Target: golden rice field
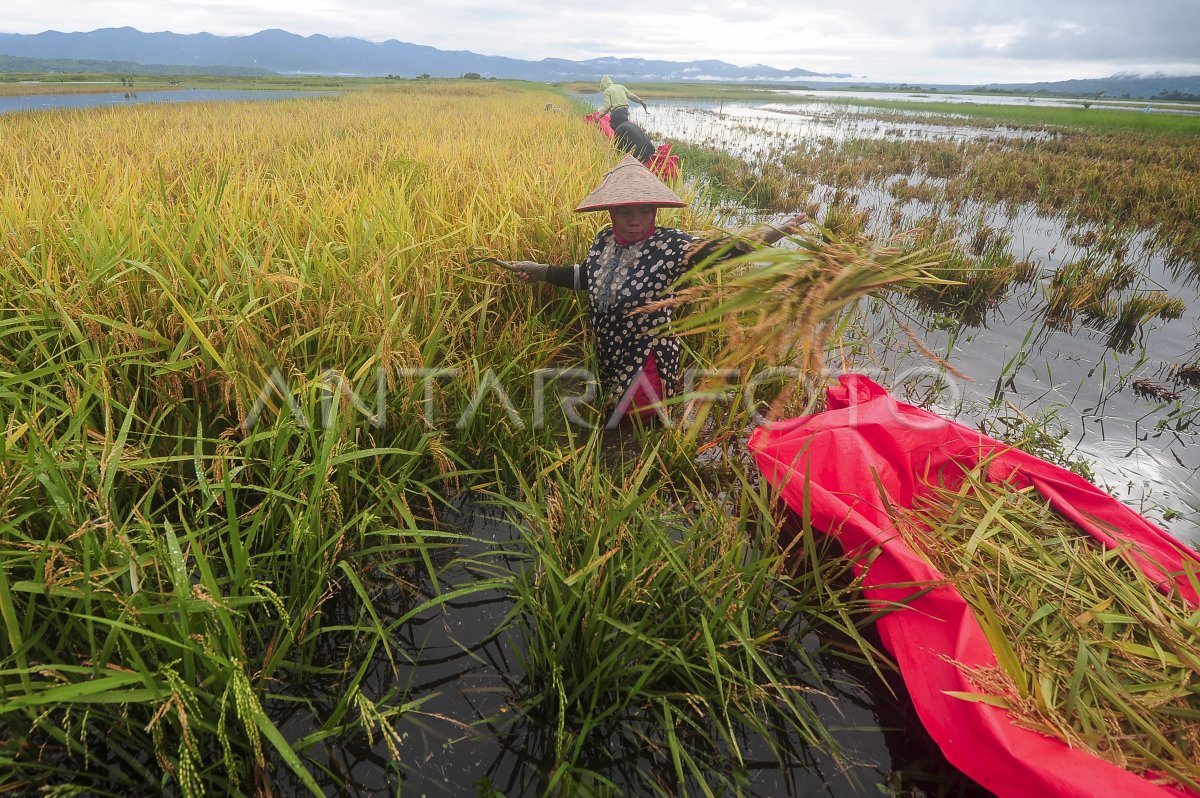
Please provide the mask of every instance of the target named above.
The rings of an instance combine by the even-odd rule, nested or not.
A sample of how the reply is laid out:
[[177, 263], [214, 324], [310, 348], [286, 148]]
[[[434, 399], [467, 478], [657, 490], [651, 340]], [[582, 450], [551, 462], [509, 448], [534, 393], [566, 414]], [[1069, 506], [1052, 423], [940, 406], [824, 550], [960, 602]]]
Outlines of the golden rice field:
[[[494, 81], [416, 81], [309, 99], [0, 115], [0, 635], [0, 791], [16, 794], [320, 795], [357, 790], [354, 751], [381, 757], [374, 791], [393, 795], [433, 755], [413, 747], [417, 731], [442, 722], [452, 728], [439, 751], [487, 733], [523, 741], [530, 752], [520, 795], [746, 795], [766, 760], [784, 774], [802, 771], [823, 756], [837, 774], [853, 771], [827, 719], [838, 685], [823, 682], [817, 660], [835, 650], [865, 669], [890, 667], [859, 627], [868, 616], [847, 563], [826, 553], [824, 540], [801, 537], [780, 552], [781, 509], [740, 457], [749, 399], [675, 429], [604, 432], [567, 425], [552, 384], [544, 424], [538, 424], [538, 369], [593, 366], [582, 302], [549, 288], [530, 288], [470, 259], [479, 256], [577, 262], [604, 218], [571, 211], [618, 157], [557, 91]], [[685, 295], [689, 356], [699, 366], [798, 363], [820, 370], [827, 343], [843, 357], [860, 342], [845, 313], [864, 296], [911, 290], [950, 299], [988, 295], [987, 279], [1030, 280], [1028, 267], [983, 235], [972, 255], [949, 251], [937, 229], [879, 244], [862, 239], [862, 220], [834, 201], [818, 234], [748, 259], [766, 268], [747, 276], [740, 260], [711, 270]], [[418, 655], [403, 642], [416, 624], [495, 594], [509, 607], [486, 636], [503, 642], [513, 666], [483, 717], [447, 717], [436, 709], [438, 692], [412, 690]], [[512, 539], [484, 540], [442, 523], [456, 496], [469, 492], [502, 518]], [[764, 206], [800, 207], [814, 175], [799, 154], [789, 176], [759, 170], [752, 179], [783, 181]], [[691, 208], [660, 212], [659, 222], [698, 231], [713, 225], [712, 205], [691, 183], [679, 186]], [[825, 162], [851, 191], [880, 150]], [[1036, 180], [983, 157], [993, 167], [979, 184], [1011, 200], [1016, 182]], [[1085, 316], [1101, 307], [1064, 282], [1062, 307]], [[1194, 226], [1161, 244], [1184, 257], [1195, 253]], [[464, 773], [479, 795], [498, 795], [486, 778]], [[1124, 184], [1148, 193], [1167, 185], [1149, 177]], [[913, 795], [901, 775], [875, 788]], [[1135, 307], [1147, 319], [1175, 309]], [[1079, 213], [1102, 206], [1098, 188]], [[950, 180], [947, 202], [968, 189]], [[811, 397], [784, 395], [795, 410]], [[1144, 201], [1129, 212], [1145, 223]]]
[[[14, 114], [0, 120], [0, 416], [0, 619], [0, 791], [75, 794], [271, 795], [294, 788], [317, 794], [346, 787], [329, 754], [343, 741], [382, 747], [398, 775], [412, 758], [402, 731], [431, 696], [408, 694], [411, 655], [397, 641], [410, 621], [473, 593], [501, 591], [515, 609], [494, 633], [520, 640], [507, 707], [549, 740], [532, 792], [577, 794], [618, 789], [597, 758], [625, 732], [651, 744], [646, 765], [619, 778], [634, 795], [666, 778], [688, 793], [744, 782], [748, 760], [728, 744], [748, 734], [783, 761], [796, 741], [838, 756], [808, 697], [819, 693], [800, 642], [836, 581], [822, 576], [834, 563], [791, 578], [769, 532], [779, 521], [763, 490], [732, 469], [720, 485], [696, 463], [697, 428], [638, 437], [633, 456], [614, 459], [600, 432], [578, 432], [552, 413], [544, 429], [532, 423], [533, 373], [545, 367], [590, 365], [580, 303], [521, 285], [468, 260], [477, 254], [568, 263], [581, 257], [602, 219], [571, 212], [618, 155], [573, 115], [545, 109], [561, 95], [522, 86], [421, 82], [315, 99]], [[523, 537], [507, 544], [537, 568], [508, 571], [437, 521], [449, 498], [467, 488], [501, 503]], [[442, 568], [467, 564], [478, 580], [439, 590]], [[857, 637], [847, 597], [823, 619]], [[514, 412], [494, 395], [472, 407], [477, 387], [503, 383]], [[659, 220], [695, 229], [708, 221], [684, 210]], [[590, 648], [565, 644], [587, 622]], [[437, 383], [418, 380], [417, 369], [444, 369]], [[594, 647], [622, 653], [598, 663]]]
[[[134, 397], [165, 414], [199, 398], [212, 399], [209, 429], [217, 434], [237, 428], [273, 371], [303, 381], [332, 368], [352, 381], [381, 368], [390, 390], [407, 367], [463, 368], [470, 379], [489, 368], [546, 366], [543, 356], [572, 342], [564, 321], [572, 311], [537, 312], [542, 299], [466, 262], [479, 252], [569, 262], [590, 240], [598, 220], [570, 213], [574, 202], [602, 173], [613, 155], [567, 116], [542, 112], [546, 96], [518, 90], [448, 85], [432, 90], [383, 90], [326, 100], [18, 115], [5, 119], [4, 186], [4, 300], [21, 315], [60, 320], [69, 338], [51, 351], [28, 329], [28, 343], [45, 354], [69, 352], [94, 364], [63, 369], [64, 409], [78, 410], [79, 396], [96, 387], [126, 403]], [[421, 444], [433, 466], [440, 462], [436, 434]]]

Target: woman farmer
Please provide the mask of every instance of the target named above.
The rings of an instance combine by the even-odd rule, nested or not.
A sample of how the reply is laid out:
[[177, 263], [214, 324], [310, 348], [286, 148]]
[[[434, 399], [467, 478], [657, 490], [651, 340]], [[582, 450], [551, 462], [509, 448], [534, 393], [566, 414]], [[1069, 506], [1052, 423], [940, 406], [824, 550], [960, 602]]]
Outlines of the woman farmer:
[[544, 281], [560, 287], [587, 291], [588, 316], [596, 341], [602, 389], [614, 404], [607, 426], [614, 426], [628, 411], [644, 416], [649, 406], [673, 394], [678, 384], [681, 345], [675, 337], [653, 332], [672, 321], [671, 308], [642, 311], [647, 304], [669, 297], [671, 285], [695, 265], [719, 253], [722, 257], [749, 252], [753, 241], [772, 244], [807, 221], [806, 213], [795, 214], [780, 229], [766, 224], [739, 241], [703, 240], [678, 229], [655, 226], [657, 208], [685, 206], [680, 197], [633, 157], [627, 154], [577, 207], [576, 212], [608, 211], [611, 225], [598, 232], [583, 263], [555, 266], [523, 260], [504, 265], [526, 282]]
[[629, 104], [631, 100], [640, 104], [648, 114], [648, 106], [641, 98], [631, 92], [625, 86], [613, 82], [610, 76], [604, 75], [601, 79], [601, 87], [603, 94], [604, 106], [598, 111], [597, 116], [602, 116], [607, 112], [610, 116], [610, 126], [615, 131], [619, 125], [629, 119]]

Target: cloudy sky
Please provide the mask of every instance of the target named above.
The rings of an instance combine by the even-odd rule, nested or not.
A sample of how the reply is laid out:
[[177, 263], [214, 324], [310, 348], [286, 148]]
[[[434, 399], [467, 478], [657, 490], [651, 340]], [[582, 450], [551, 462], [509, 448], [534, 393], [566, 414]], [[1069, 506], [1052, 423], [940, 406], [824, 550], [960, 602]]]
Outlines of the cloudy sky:
[[446, 49], [535, 60], [551, 56], [576, 60], [603, 56], [636, 57], [682, 61], [712, 58], [740, 65], [761, 63], [783, 69], [798, 67], [819, 72], [841, 72], [876, 81], [971, 83], [1044, 81], [1107, 76], [1117, 72], [1200, 75], [1200, 0], [902, 0], [468, 0], [260, 0], [252, 5], [234, 0], [3, 0], [0, 32], [82, 31], [128, 25], [144, 31], [206, 32], [239, 36], [274, 27], [305, 35], [353, 36], [376, 41], [395, 39]]

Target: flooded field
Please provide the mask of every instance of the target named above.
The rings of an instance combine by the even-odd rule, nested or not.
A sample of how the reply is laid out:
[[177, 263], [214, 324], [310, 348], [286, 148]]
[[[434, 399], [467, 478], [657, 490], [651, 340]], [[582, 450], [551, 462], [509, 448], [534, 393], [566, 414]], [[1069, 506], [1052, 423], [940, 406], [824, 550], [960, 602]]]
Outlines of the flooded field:
[[[445, 530], [461, 536], [453, 559], [439, 575], [439, 585], [423, 587], [424, 596], [468, 592], [410, 620], [397, 640], [405, 691], [418, 700], [396, 725], [398, 735], [394, 742], [312, 749], [309, 755], [333, 776], [323, 783], [331, 794], [391, 796], [398, 787], [424, 796], [539, 796], [555, 762], [553, 735], [540, 715], [523, 710], [518, 696], [527, 691], [522, 664], [530, 644], [510, 618], [518, 606], [506, 589], [478, 590], [471, 587], [495, 572], [519, 572], [538, 567], [523, 554], [523, 532], [483, 494], [464, 494], [451, 503], [439, 521]], [[822, 640], [814, 636], [802, 642], [806, 655], [784, 664], [791, 678], [822, 694], [816, 709], [837, 740], [843, 758], [837, 760], [798, 737], [775, 740], [778, 749], [749, 734], [738, 741], [746, 761], [738, 776], [739, 793], [748, 797], [805, 796], [856, 798], [892, 790], [924, 790], [926, 795], [984, 798], [988, 795], [946, 762], [903, 697], [903, 684], [896, 678], [883, 679], [864, 664], [839, 656], [829, 643], [852, 646], [851, 640]], [[646, 745], [650, 722], [643, 731], [617, 722], [581, 763], [611, 782], [622, 794], [644, 794], [648, 780], [673, 780]], [[395, 688], [392, 664], [381, 652], [368, 663], [365, 681], [380, 693]], [[293, 712], [281, 726], [290, 739], [301, 740], [317, 728], [311, 708]], [[414, 597], [392, 587], [377, 604], [393, 617], [403, 616]], [[708, 769], [736, 768], [730, 760], [718, 757], [703, 764]], [[689, 779], [683, 793], [704, 792], [699, 781]], [[354, 783], [354, 791], [344, 793], [344, 783]], [[303, 788], [295, 781], [289, 791]]]
[[[1032, 204], [968, 202], [947, 213], [931, 197], [905, 198], [888, 189], [905, 176], [897, 175], [854, 190], [854, 208], [865, 215], [868, 234], [884, 237], [928, 221], [931, 214], [953, 220], [967, 232], [986, 230], [1004, 241], [1008, 252], [1031, 267], [1033, 280], [1009, 286], [981, 312], [965, 316], [917, 302], [901, 309], [929, 346], [970, 379], [938, 378], [950, 382], [932, 399], [921, 376], [929, 364], [906, 345], [892, 314], [865, 314], [863, 324], [876, 348], [852, 363], [888, 386], [912, 380], [909, 396], [943, 413], [996, 433], [1037, 420], [1070, 456], [1087, 464], [1098, 483], [1194, 545], [1200, 545], [1200, 390], [1179, 375], [1180, 367], [1195, 362], [1200, 341], [1200, 265], [1170, 259], [1145, 230], [1120, 235], [1120, 261], [1131, 275], [1124, 296], [1160, 293], [1185, 300], [1179, 318], [1150, 320], [1127, 342], [1114, 341], [1104, 322], [1080, 318], [1065, 324], [1046, 319], [1053, 276], [1067, 263], [1112, 261], [1112, 252], [1103, 250], [1104, 228], [1042, 213]], [[872, 117], [871, 109], [815, 104], [792, 106], [763, 103], [662, 102], [637, 118], [656, 141], [678, 141], [723, 150], [757, 165], [783, 159], [794, 147], [810, 151], [843, 146], [855, 140], [950, 142], [975, 141], [1053, 141], [1055, 131], [956, 125], [953, 118], [905, 123]], [[836, 201], [840, 190], [817, 181], [805, 204], [828, 210]], [[939, 181], [925, 180], [931, 194], [937, 195]]]
[[759, 158], [802, 140], [810, 144], [841, 143], [859, 138], [959, 141], [965, 139], [1041, 139], [1051, 137], [1049, 133], [1012, 128], [979, 128], [922, 122], [919, 112], [903, 112], [913, 120], [900, 124], [893, 120], [878, 118], [869, 108], [819, 103], [796, 104], [697, 101], [686, 105], [654, 103], [652, 113], [639, 120], [655, 136], [664, 140], [677, 140], [721, 148], [744, 157]]
[[1154, 101], [1150, 103], [1142, 101], [1100, 97], [1078, 98], [1052, 97], [1033, 94], [1020, 95], [938, 92], [860, 91], [847, 91], [805, 89], [801, 90], [783, 90], [780, 94], [837, 100], [854, 99], [863, 100], [908, 101], [935, 103], [964, 103], [986, 105], [1004, 105], [1029, 107], [1078, 108], [1087, 103], [1088, 107], [1119, 109], [1149, 113], [1161, 112], [1193, 114], [1200, 113], [1195, 104]]

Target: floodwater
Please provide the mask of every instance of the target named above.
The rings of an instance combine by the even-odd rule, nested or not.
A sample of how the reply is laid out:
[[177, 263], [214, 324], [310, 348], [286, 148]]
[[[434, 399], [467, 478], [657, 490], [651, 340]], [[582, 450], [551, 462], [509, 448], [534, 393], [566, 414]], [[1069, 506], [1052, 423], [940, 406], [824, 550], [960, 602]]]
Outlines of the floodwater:
[[[781, 154], [788, 141], [823, 142], [839, 143], [858, 138], [887, 138], [930, 141], [951, 141], [1001, 138], [1026, 140], [1051, 138], [1053, 134], [1007, 127], [978, 128], [970, 125], [930, 124], [917, 111], [891, 111], [890, 115], [910, 118], [903, 123], [877, 118], [872, 108], [833, 102], [796, 103], [757, 101], [672, 100], [668, 101], [648, 101], [649, 113], [635, 107], [630, 118], [656, 140], [677, 140], [720, 149], [742, 158], [757, 159]], [[599, 104], [599, 95], [578, 95], [582, 99]]]
[[104, 92], [77, 94], [51, 94], [16, 96], [0, 96], [0, 114], [21, 111], [92, 108], [109, 108], [154, 103], [169, 103], [215, 101], [271, 100], [311, 97], [337, 93], [324, 91], [257, 90], [193, 89], [140, 91], [132, 88]]
[[[927, 408], [981, 427], [1000, 417], [1052, 418], [1049, 429], [1061, 433], [1065, 454], [1088, 463], [1098, 484], [1191, 545], [1200, 546], [1200, 390], [1171, 380], [1172, 367], [1194, 361], [1200, 337], [1200, 264], [1168, 264], [1143, 233], [1131, 240], [1126, 258], [1137, 265], [1142, 278], [1121, 296], [1158, 290], [1188, 300], [1183, 318], [1146, 324], [1129, 352], [1110, 345], [1108, 333], [1079, 321], [1070, 329], [1054, 329], [1044, 324], [1046, 283], [1060, 267], [1087, 255], [1086, 248], [1070, 243], [1089, 228], [1067, 226], [1062, 219], [1043, 217], [1030, 207], [983, 206], [976, 204], [962, 209], [959, 220], [980, 220], [1011, 235], [1010, 252], [1036, 265], [1040, 276], [1032, 285], [1013, 287], [1005, 299], [978, 320], [922, 333], [927, 345], [970, 378], [970, 382], [951, 377], [935, 398], [929, 395], [931, 364], [921, 358], [898, 355], [905, 346], [889, 346], [898, 328], [891, 316], [875, 317], [871, 333], [878, 343], [879, 358], [860, 367], [877, 381]], [[863, 137], [902, 139], [985, 137], [997, 139], [1029, 134], [1003, 127], [964, 127], [872, 120], [866, 110], [816, 104], [794, 107], [768, 103], [657, 103], [647, 113], [636, 110], [632, 116], [656, 142], [681, 141], [713, 147], [750, 159], [774, 158], [796, 145]], [[858, 193], [858, 207], [871, 213], [876, 235], [920, 221], [929, 208], [918, 201], [900, 202], [880, 187]], [[1155, 399], [1135, 392], [1133, 381], [1144, 379], [1182, 394], [1178, 400]], [[930, 308], [904, 307], [914, 330], [930, 320]], [[819, 188], [814, 202], [826, 203], [833, 192]], [[905, 220], [896, 228], [891, 220], [894, 210]]]
[[1200, 110], [1195, 103], [1135, 100], [1124, 100], [1113, 98], [1070, 98], [1041, 96], [1034, 94], [982, 94], [930, 92], [900, 92], [796, 89], [777, 92], [783, 95], [836, 99], [857, 99], [891, 101], [941, 103], [960, 103], [990, 105], [1012, 105], [1042, 107], [1082, 108], [1086, 102], [1090, 108], [1117, 110], [1127, 110], [1148, 113], [1167, 113], [1200, 114]]

